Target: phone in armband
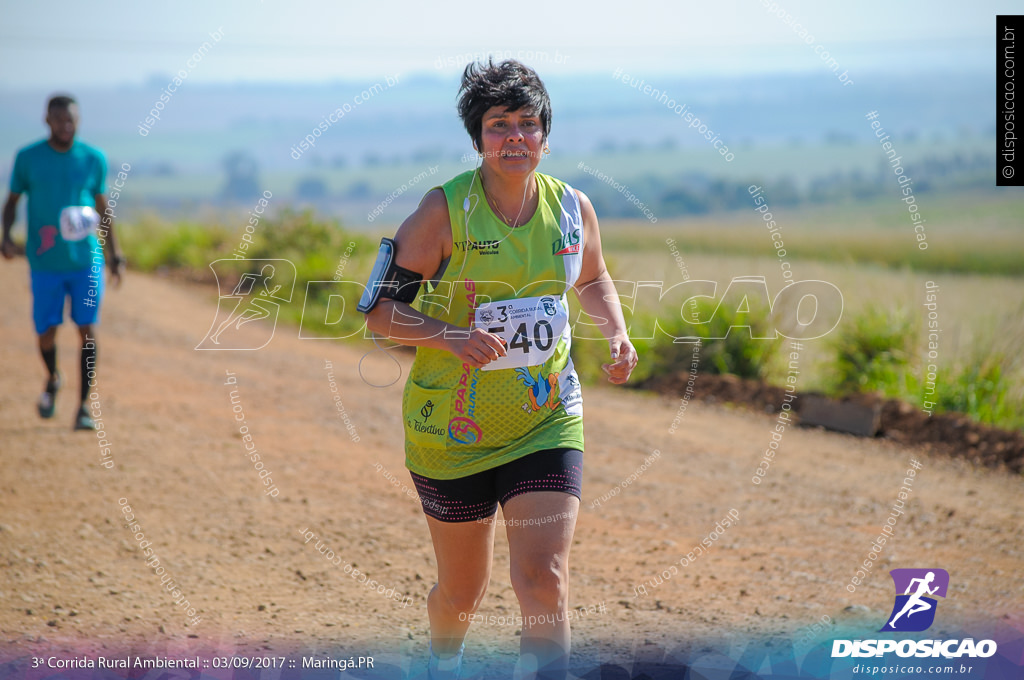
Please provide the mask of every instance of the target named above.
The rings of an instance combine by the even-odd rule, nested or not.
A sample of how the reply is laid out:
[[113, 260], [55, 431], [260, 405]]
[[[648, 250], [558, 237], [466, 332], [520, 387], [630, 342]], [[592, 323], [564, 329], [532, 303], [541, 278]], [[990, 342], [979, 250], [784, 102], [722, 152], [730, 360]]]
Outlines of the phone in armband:
[[381, 296], [410, 304], [415, 298], [423, 279], [422, 275], [399, 266], [395, 262], [397, 251], [397, 245], [393, 239], [385, 237], [381, 239], [377, 258], [374, 264], [365, 290], [357, 306], [357, 310], [362, 313], [367, 313], [377, 306]]

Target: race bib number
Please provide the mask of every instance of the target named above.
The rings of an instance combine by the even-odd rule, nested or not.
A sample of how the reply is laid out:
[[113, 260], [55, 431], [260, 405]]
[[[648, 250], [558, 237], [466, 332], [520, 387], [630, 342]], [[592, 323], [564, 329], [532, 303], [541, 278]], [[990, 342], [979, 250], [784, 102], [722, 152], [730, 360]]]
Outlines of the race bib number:
[[62, 210], [60, 216], [60, 229], [62, 237], [65, 241], [80, 241], [95, 233], [100, 220], [99, 215], [94, 208], [87, 206], [69, 206]]
[[552, 356], [568, 321], [568, 310], [562, 297], [548, 295], [534, 297], [488, 302], [476, 308], [474, 328], [480, 328], [500, 337], [505, 341], [507, 354], [485, 365], [482, 370], [496, 370], [540, 365]]

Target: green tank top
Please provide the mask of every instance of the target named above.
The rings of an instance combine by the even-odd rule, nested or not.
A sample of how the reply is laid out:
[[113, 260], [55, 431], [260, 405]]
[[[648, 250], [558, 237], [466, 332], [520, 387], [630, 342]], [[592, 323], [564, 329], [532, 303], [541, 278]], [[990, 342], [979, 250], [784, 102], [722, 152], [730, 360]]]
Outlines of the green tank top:
[[567, 292], [576, 281], [582, 264], [583, 228], [578, 194], [568, 184], [536, 172], [539, 206], [530, 221], [513, 230], [498, 218], [485, 199], [479, 174], [468, 170], [443, 185], [450, 215], [453, 243], [452, 255], [440, 277], [425, 285], [414, 306], [427, 315], [463, 327], [479, 326], [506, 338], [509, 356], [483, 370], [470, 367], [450, 352], [419, 346], [402, 396], [407, 466], [412, 472], [434, 479], [454, 479], [481, 472], [543, 449], [562, 447], [583, 450], [582, 395], [570, 355], [571, 331], [568, 321]]

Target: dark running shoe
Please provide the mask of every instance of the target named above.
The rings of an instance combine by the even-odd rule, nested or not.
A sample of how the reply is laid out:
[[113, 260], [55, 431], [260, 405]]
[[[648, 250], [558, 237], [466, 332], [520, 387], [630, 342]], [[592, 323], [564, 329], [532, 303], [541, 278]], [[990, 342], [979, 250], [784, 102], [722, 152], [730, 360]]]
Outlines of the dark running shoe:
[[76, 416], [73, 429], [76, 431], [81, 430], [85, 430], [94, 431], [96, 428], [95, 424], [89, 413], [87, 408], [84, 403], [80, 407]]
[[38, 412], [41, 418], [48, 419], [54, 417], [56, 406], [56, 395], [62, 384], [62, 380], [59, 372], [55, 378], [48, 380], [44, 391], [40, 396], [37, 403]]

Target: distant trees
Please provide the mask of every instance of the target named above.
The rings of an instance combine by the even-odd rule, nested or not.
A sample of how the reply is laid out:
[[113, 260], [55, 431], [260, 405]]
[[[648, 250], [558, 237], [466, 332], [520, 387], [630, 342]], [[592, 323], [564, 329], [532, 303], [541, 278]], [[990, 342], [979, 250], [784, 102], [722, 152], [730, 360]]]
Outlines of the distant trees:
[[221, 162], [226, 174], [226, 181], [221, 193], [223, 198], [229, 202], [246, 202], [254, 199], [262, 194], [259, 178], [259, 165], [256, 159], [246, 151], [230, 151]]
[[326, 183], [323, 179], [314, 176], [310, 176], [302, 179], [297, 183], [295, 193], [297, 199], [304, 201], [320, 201], [327, 197], [328, 193], [328, 188]]
[[[837, 170], [811, 178], [801, 186], [790, 176], [738, 180], [710, 177], [701, 173], [667, 176], [616, 177], [616, 182], [622, 183], [659, 218], [704, 214], [753, 208], [748, 187], [755, 184], [763, 187], [772, 205], [792, 207], [804, 204], [829, 204], [870, 200], [899, 192], [893, 171], [888, 162], [880, 161], [873, 172], [855, 169], [846, 172]], [[929, 155], [914, 163], [904, 163], [905, 173], [913, 178], [915, 194], [935, 191], [994, 186], [995, 161], [982, 153], [971, 155], [958, 152], [944, 157]], [[600, 214], [611, 217], [644, 218], [637, 206], [626, 199], [624, 194], [593, 175], [581, 173], [569, 181], [588, 194]], [[838, 136], [833, 143], [845, 143]]]

